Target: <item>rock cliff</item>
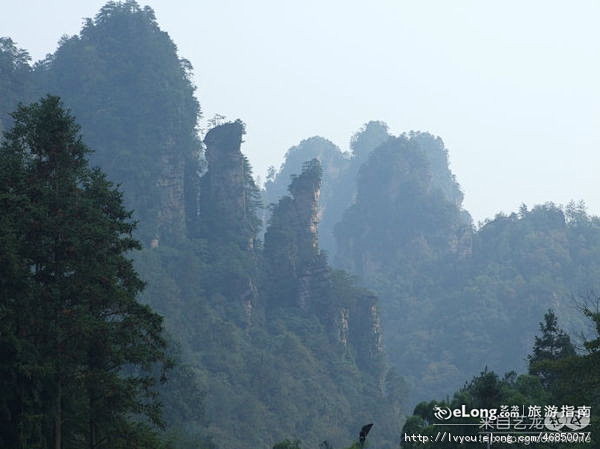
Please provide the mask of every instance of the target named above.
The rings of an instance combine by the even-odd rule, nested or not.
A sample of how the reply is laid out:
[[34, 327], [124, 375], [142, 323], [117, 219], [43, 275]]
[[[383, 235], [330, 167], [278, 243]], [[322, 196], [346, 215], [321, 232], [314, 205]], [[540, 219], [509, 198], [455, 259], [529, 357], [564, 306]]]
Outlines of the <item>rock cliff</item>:
[[207, 170], [200, 182], [200, 204], [198, 214], [201, 218], [201, 228], [200, 235], [234, 240], [247, 249], [253, 249], [260, 224], [257, 214], [260, 203], [259, 193], [253, 179], [249, 163], [241, 151], [242, 136], [245, 132], [244, 124], [238, 120], [234, 122], [222, 124], [210, 130], [204, 140], [206, 147]]
[[371, 361], [381, 355], [383, 349], [381, 331], [375, 296], [352, 285], [352, 281], [344, 274], [333, 271], [329, 266], [325, 256], [319, 248], [318, 231], [319, 200], [322, 172], [320, 163], [317, 158], [305, 163], [301, 175], [293, 176], [289, 189], [290, 196], [284, 196], [273, 209], [270, 224], [266, 232], [264, 248], [269, 272], [269, 283], [277, 286], [271, 295], [269, 307], [297, 307], [306, 314], [316, 314], [333, 338], [346, 349], [353, 351], [359, 361]]

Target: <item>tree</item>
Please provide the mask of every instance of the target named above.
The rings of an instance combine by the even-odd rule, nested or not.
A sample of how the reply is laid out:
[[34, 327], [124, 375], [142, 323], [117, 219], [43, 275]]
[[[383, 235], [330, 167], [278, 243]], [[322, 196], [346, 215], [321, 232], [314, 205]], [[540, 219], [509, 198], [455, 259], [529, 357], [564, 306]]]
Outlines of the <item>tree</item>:
[[297, 440], [292, 441], [287, 439], [283, 441], [278, 443], [274, 446], [273, 445], [273, 449], [301, 449], [300, 442], [301, 441]]
[[536, 336], [532, 354], [528, 356], [530, 374], [538, 376], [545, 387], [549, 387], [553, 382], [552, 373], [544, 368], [543, 361], [554, 361], [575, 355], [575, 349], [571, 342], [569, 335], [559, 328], [557, 318], [553, 310], [549, 309], [544, 316], [544, 322], [540, 324], [541, 336]]
[[[574, 353], [564, 357], [553, 359], [546, 359], [539, 362], [540, 369], [547, 374], [551, 382], [550, 386], [556, 403], [580, 406], [584, 405], [590, 406], [592, 410], [597, 410], [600, 405], [600, 307], [599, 309], [600, 299], [595, 299], [595, 305], [587, 304], [582, 307], [583, 314], [587, 318], [594, 332], [593, 337], [584, 339], [582, 353]], [[600, 420], [597, 415], [591, 412], [591, 426], [584, 431], [590, 431], [592, 440], [591, 445], [595, 448], [598, 443], [597, 436], [600, 429]]]
[[[440, 401], [421, 402], [416, 406], [412, 416], [408, 417], [402, 429], [402, 435], [427, 435], [430, 441], [426, 443], [405, 439], [401, 447], [405, 449], [430, 448], [458, 449], [465, 447], [464, 442], [452, 441], [435, 442], [435, 436], [444, 425], [452, 425], [452, 434], [475, 437], [480, 430], [481, 418], [469, 418], [449, 416], [447, 420], [441, 420], [435, 416], [436, 409], [457, 409], [464, 406], [468, 409], [498, 409], [503, 405], [515, 405], [524, 406], [533, 405], [542, 406], [548, 403], [548, 396], [544, 391], [539, 381], [535, 376], [525, 375], [517, 376], [516, 372], [510, 372], [501, 377], [486, 368], [481, 374], [465, 384], [463, 388], [453, 394], [452, 398]], [[529, 447], [528, 443], [516, 443], [509, 446], [518, 449], [523, 449]]]
[[6, 37], [0, 37], [0, 97], [2, 100], [0, 103], [0, 132], [10, 127], [11, 120], [9, 115], [16, 107], [19, 102], [29, 95], [31, 86], [31, 77], [32, 73], [29, 54], [25, 50], [19, 49], [11, 39]]
[[7, 447], [23, 448], [52, 447], [59, 449], [75, 448], [132, 447], [141, 442], [148, 448], [159, 444], [150, 426], [160, 424], [160, 410], [153, 387], [170, 364], [165, 355], [166, 344], [162, 334], [162, 318], [135, 298], [144, 286], [127, 254], [141, 245], [131, 236], [136, 225], [131, 221], [131, 213], [123, 208], [121, 194], [98, 169], [89, 169], [86, 157], [90, 151], [81, 140], [78, 126], [68, 111], [64, 110], [58, 97], [48, 96], [37, 103], [19, 108], [13, 115], [15, 124], [0, 148], [0, 202], [4, 235], [0, 241], [4, 261], [9, 263], [0, 271], [2, 290], [0, 308], [2, 327], [0, 346], [10, 354], [8, 367], [2, 370], [2, 396], [6, 396], [0, 423], [2, 429], [14, 429], [3, 443]]
[[124, 193], [127, 207], [134, 209], [139, 225], [136, 229], [136, 235], [146, 246], [156, 239], [162, 244], [180, 239], [185, 223], [185, 211], [194, 215], [195, 182], [200, 144], [197, 137], [196, 128], [200, 107], [193, 95], [194, 89], [189, 61], [179, 58], [176, 47], [167, 33], [160, 29], [153, 10], [132, 0], [107, 2], [93, 19], [86, 19], [80, 33], [62, 40], [56, 52], [41, 63], [36, 65], [35, 75], [40, 91], [59, 95], [79, 119], [86, 142], [96, 150], [89, 156], [92, 164], [100, 166], [111, 180], [120, 184]]

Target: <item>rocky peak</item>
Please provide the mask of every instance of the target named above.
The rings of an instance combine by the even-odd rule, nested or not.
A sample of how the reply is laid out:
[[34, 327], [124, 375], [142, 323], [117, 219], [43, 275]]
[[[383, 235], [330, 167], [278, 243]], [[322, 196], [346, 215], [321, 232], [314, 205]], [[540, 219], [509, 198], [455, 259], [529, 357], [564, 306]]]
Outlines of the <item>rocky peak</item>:
[[238, 120], [219, 125], [209, 130], [205, 137], [204, 142], [207, 147], [207, 159], [210, 165], [214, 166], [225, 159], [219, 155], [228, 154], [234, 162], [242, 157], [241, 150], [242, 137], [245, 132], [245, 127], [242, 121]]
[[446, 257], [463, 256], [468, 254], [470, 242], [470, 217], [464, 215], [462, 208], [462, 194], [448, 166], [447, 152], [441, 139], [422, 133], [414, 133], [390, 138], [371, 153], [359, 171], [357, 194], [354, 204], [345, 211], [343, 219], [336, 225], [335, 231], [337, 244], [336, 265], [357, 274], [369, 282], [383, 274], [416, 269], [417, 265]]
[[259, 193], [253, 179], [250, 166], [246, 158], [241, 151], [242, 136], [245, 132], [244, 124], [239, 120], [217, 126], [209, 131], [204, 140], [206, 148], [207, 171], [201, 179], [200, 192], [200, 208], [199, 213], [201, 224], [201, 235], [217, 239], [221, 238], [232, 239], [239, 242], [241, 246], [249, 249], [253, 248], [259, 226], [257, 210], [260, 206]]
[[265, 252], [270, 261], [274, 263], [278, 270], [288, 267], [285, 276], [297, 279], [303, 276], [319, 256], [317, 229], [318, 225], [318, 205], [322, 172], [320, 163], [316, 158], [304, 164], [302, 174], [293, 176], [289, 189], [290, 196], [284, 196], [273, 208], [269, 227], [265, 235]]
[[302, 174], [298, 176], [293, 177], [290, 185], [289, 190], [293, 198], [300, 234], [307, 237], [310, 242], [309, 246], [318, 251], [318, 237], [317, 233], [319, 218], [319, 201], [322, 175], [322, 171], [320, 163], [316, 158], [304, 164]]
[[293, 176], [288, 190], [290, 195], [282, 198], [273, 208], [270, 224], [265, 234], [265, 256], [270, 273], [269, 283], [274, 286], [271, 298], [271, 307], [291, 306], [298, 307], [306, 313], [317, 315], [333, 337], [345, 349], [354, 348], [359, 362], [369, 364], [382, 354], [382, 341], [375, 296], [354, 286], [350, 277], [332, 271], [319, 248], [317, 233], [320, 189], [322, 172], [320, 163], [317, 158], [305, 163], [301, 175]]

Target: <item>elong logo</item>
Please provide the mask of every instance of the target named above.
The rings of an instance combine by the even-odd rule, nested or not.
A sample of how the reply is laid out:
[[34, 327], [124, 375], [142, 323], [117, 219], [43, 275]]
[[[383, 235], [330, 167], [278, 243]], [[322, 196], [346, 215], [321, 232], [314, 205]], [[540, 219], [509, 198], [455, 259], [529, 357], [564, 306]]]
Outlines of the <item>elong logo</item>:
[[451, 409], [448, 407], [444, 407], [434, 406], [434, 416], [439, 420], [448, 420], [453, 417], [460, 418], [483, 418], [491, 420], [495, 420], [498, 415], [498, 410], [494, 408], [492, 409], [473, 409], [467, 410], [465, 405], [463, 405], [459, 408]]

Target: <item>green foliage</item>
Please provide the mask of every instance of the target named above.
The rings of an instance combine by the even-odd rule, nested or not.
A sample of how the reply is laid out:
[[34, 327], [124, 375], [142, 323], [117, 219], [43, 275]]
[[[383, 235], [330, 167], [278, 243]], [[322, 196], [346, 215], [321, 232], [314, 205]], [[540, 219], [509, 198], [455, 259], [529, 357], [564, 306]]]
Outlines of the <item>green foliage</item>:
[[227, 242], [236, 243], [245, 249], [256, 244], [256, 236], [260, 229], [261, 222], [259, 215], [262, 205], [259, 191], [252, 176], [252, 170], [246, 157], [239, 151], [245, 131], [245, 126], [241, 119], [216, 126], [207, 133], [204, 141], [206, 145], [207, 171], [200, 180], [200, 187], [198, 216], [193, 224], [192, 235], [223, 244]]
[[385, 123], [372, 121], [366, 124], [352, 138], [351, 143], [352, 153], [344, 153], [334, 144], [328, 140], [317, 136], [306, 139], [287, 151], [284, 162], [277, 173], [273, 170], [265, 185], [264, 196], [266, 204], [276, 203], [281, 197], [285, 196], [289, 180], [293, 174], [301, 172], [304, 163], [313, 159], [319, 159], [323, 170], [322, 185], [319, 204], [321, 220], [319, 226], [320, 246], [331, 255], [335, 253], [334, 225], [342, 219], [343, 211], [351, 205], [356, 191], [356, 176], [359, 168], [371, 151], [390, 137]]
[[273, 449], [301, 449], [300, 442], [301, 441], [297, 440], [291, 441], [287, 439], [273, 446]]
[[[48, 92], [59, 95], [80, 121], [84, 138], [95, 151], [91, 157], [91, 163], [101, 167], [112, 181], [118, 183], [124, 191], [127, 205], [134, 210], [140, 223], [138, 234], [145, 244], [156, 238], [174, 239], [183, 232], [184, 210], [183, 197], [185, 192], [187, 214], [195, 214], [193, 184], [200, 145], [196, 136], [196, 122], [201, 109], [193, 95], [194, 87], [191, 81], [191, 66], [188, 61], [178, 58], [176, 47], [166, 32], [160, 30], [151, 7], [141, 7], [134, 1], [108, 2], [93, 19], [87, 19], [79, 34], [63, 40], [55, 53], [37, 65], [35, 71], [36, 89], [42, 93]], [[190, 167], [184, 185], [177, 177], [184, 167]], [[172, 186], [172, 193], [166, 195], [161, 186]], [[178, 221], [165, 214], [167, 210], [178, 217]]]
[[389, 276], [395, 271], [406, 270], [416, 274], [422, 263], [438, 259], [457, 249], [457, 242], [466, 230], [461, 221], [461, 213], [456, 204], [451, 203], [434, 181], [434, 174], [428, 160], [426, 151], [422, 148], [417, 135], [410, 138], [403, 136], [389, 139], [372, 152], [368, 160], [361, 167], [358, 177], [358, 190], [355, 203], [346, 211], [343, 219], [336, 227], [337, 251], [336, 264], [366, 278], [385, 274]]
[[322, 167], [318, 159], [312, 159], [312, 160], [305, 162], [302, 167], [302, 173], [299, 175], [291, 175], [291, 182], [288, 188], [289, 191], [292, 196], [296, 197], [304, 191], [315, 191], [320, 190], [323, 173]]
[[[256, 288], [255, 296], [245, 298], [246, 285], [238, 281], [240, 273], [248, 275], [251, 271], [232, 272], [241, 257], [239, 249], [225, 248], [214, 249], [220, 256], [206, 254], [197, 242], [186, 251], [169, 249], [165, 246], [145, 250], [138, 259], [137, 267], [149, 284], [142, 298], [165, 315], [165, 324], [175, 339], [181, 342], [181, 358], [192, 376], [180, 379], [176, 369], [165, 386], [168, 399], [175, 400], [171, 405], [165, 400], [165, 418], [169, 424], [173, 423], [184, 435], [194, 428], [212, 436], [219, 448], [244, 448], [265, 447], [285, 438], [300, 438], [308, 444], [315, 445], [325, 437], [338, 444], [347, 440], [356, 426], [369, 420], [381, 423], [380, 440], [395, 437], [393, 424], [399, 422], [398, 414], [394, 414], [388, 405], [402, 400], [391, 391], [383, 397], [376, 380], [379, 372], [372, 362], [360, 370], [351, 353], [346, 356], [323, 322], [315, 315], [304, 315], [294, 308], [267, 308], [266, 295], [272, 293], [271, 284], [262, 284], [260, 271], [257, 278], [250, 277]], [[193, 382], [206, 394], [197, 401], [188, 402], [189, 388]], [[205, 408], [204, 416], [182, 416], [181, 409], [194, 413], [194, 406]], [[345, 294], [350, 288], [333, 292], [341, 305], [346, 299]], [[173, 387], [178, 398], [173, 398], [172, 382], [183, 385]], [[252, 305], [250, 310], [245, 305], [249, 299]]]
[[[403, 435], [423, 435], [429, 437], [430, 442], [426, 443], [413, 441], [405, 441], [402, 445], [403, 449], [422, 448], [446, 448], [457, 449], [465, 446], [457, 441], [433, 442], [439, 430], [451, 429], [452, 435], [471, 436], [476, 436], [480, 430], [479, 426], [472, 424], [480, 424], [480, 418], [451, 418], [440, 423], [433, 414], [435, 407], [458, 409], [465, 405], [466, 410], [495, 408], [499, 410], [501, 405], [511, 405], [526, 406], [531, 405], [542, 406], [550, 403], [550, 395], [544, 391], [537, 377], [524, 375], [518, 376], [513, 372], [507, 374], [502, 378], [492, 371], [486, 369], [467, 383], [449, 399], [442, 401], [421, 402], [416, 406], [412, 416], [407, 419], [402, 430]], [[512, 444], [506, 447], [525, 448], [530, 445]], [[453, 427], [444, 427], [445, 423]]]
[[320, 243], [321, 247], [328, 251], [332, 251], [334, 247], [333, 236], [329, 223], [335, 223], [338, 219], [344, 206], [340, 206], [340, 202], [333, 197], [337, 191], [337, 185], [343, 177], [350, 163], [349, 159], [336, 145], [324, 138], [315, 136], [304, 140], [287, 151], [284, 162], [277, 173], [273, 173], [265, 184], [264, 197], [265, 204], [276, 204], [282, 197], [286, 195], [289, 182], [293, 175], [302, 172], [303, 164], [314, 159], [320, 162], [322, 169], [322, 183], [319, 202], [319, 207], [322, 212], [322, 218], [319, 227]]
[[2, 329], [0, 346], [7, 362], [2, 371], [2, 415], [0, 423], [5, 446], [15, 448], [95, 446], [105, 440], [113, 447], [129, 447], [144, 442], [145, 447], [161, 447], [151, 427], [161, 424], [160, 407], [153, 387], [170, 364], [165, 354], [166, 344], [162, 336], [162, 318], [135, 298], [144, 286], [126, 253], [140, 246], [131, 236], [134, 229], [130, 214], [122, 205], [122, 196], [98, 169], [89, 169], [86, 157], [89, 151], [82, 141], [73, 117], [63, 109], [58, 98], [49, 96], [37, 103], [21, 108], [13, 115], [15, 123], [0, 149], [0, 200], [3, 212], [2, 225], [6, 235], [0, 242], [7, 265], [2, 271], [1, 307]]
[[[531, 405], [537, 406], [554, 405], [591, 406], [592, 410], [599, 405], [600, 372], [597, 358], [600, 339], [600, 314], [586, 306], [583, 311], [595, 327], [594, 338], [584, 342], [585, 352], [576, 355], [567, 334], [558, 327], [556, 317], [551, 310], [546, 313], [540, 326], [541, 336], [536, 338], [533, 350], [533, 354], [529, 356], [533, 374], [517, 376], [513, 371], [502, 378], [487, 369], [454, 394], [452, 400], [423, 402], [417, 405], [412, 416], [408, 418], [403, 427], [403, 433], [410, 435], [416, 434], [427, 435], [432, 441], [443, 426], [435, 428], [434, 423], [441, 424], [433, 415], [434, 407], [457, 409], [464, 405], [468, 409], [499, 409], [503, 405], [525, 407]], [[479, 426], [468, 426], [480, 421], [476, 418], [451, 418], [442, 423], [452, 425], [452, 434], [457, 435], [476, 435]], [[429, 447], [452, 448], [464, 447], [458, 442], [430, 442], [426, 444], [408, 441], [401, 446], [405, 448]], [[596, 441], [596, 435], [600, 423], [597, 416], [592, 412], [591, 426], [583, 430], [592, 434], [592, 446]], [[547, 443], [543, 447], [567, 449], [573, 444]], [[527, 448], [529, 443], [505, 445], [506, 447]]]
[[[590, 406], [592, 410], [597, 410], [600, 406], [600, 311], [599, 307], [600, 299], [594, 298], [592, 304], [584, 304], [582, 311], [591, 326], [592, 335], [584, 339], [582, 351], [576, 354], [565, 352], [561, 353], [559, 357], [539, 360], [532, 366], [543, 374], [543, 380], [548, 383], [548, 388], [552, 393], [557, 403], [566, 404], [585, 405]], [[592, 439], [592, 445], [598, 444], [598, 434], [600, 430], [600, 419], [597, 413], [591, 412], [591, 427], [585, 431], [591, 431]]]
[[359, 131], [352, 136], [350, 145], [352, 150], [353, 156], [363, 162], [367, 159], [370, 153], [379, 146], [388, 140], [390, 136], [387, 124], [381, 121], [370, 121], [363, 126]]
[[[329, 270], [309, 230], [320, 176], [318, 163], [307, 164], [305, 172], [296, 177], [292, 188], [299, 199], [298, 208], [275, 214], [267, 235], [274, 236], [279, 228], [281, 240], [271, 246], [247, 245], [249, 229], [236, 214], [243, 210], [248, 218], [253, 210], [237, 208], [254, 186], [244, 180], [246, 162], [240, 152], [241, 133], [226, 124], [210, 135], [216, 139], [207, 141], [208, 170], [202, 179], [202, 192], [212, 192], [200, 200], [199, 229], [214, 229], [175, 247], [161, 244], [158, 248], [147, 248], [136, 259], [136, 266], [148, 284], [142, 299], [165, 316], [165, 326], [181, 346], [180, 358], [186, 373], [172, 372], [173, 388], [168, 382], [163, 391], [166, 421], [179, 436], [172, 439], [174, 445], [185, 449], [195, 434], [210, 435], [220, 448], [245, 448], [264, 447], [284, 438], [295, 437], [314, 445], [326, 437], [334, 442], [346, 441], [353, 428], [367, 421], [377, 421], [380, 431], [375, 434], [384, 447], [391, 446], [398, 427], [402, 389], [390, 387], [383, 392], [380, 387], [383, 370], [382, 354], [371, 350], [369, 334], [374, 298], [357, 287], [347, 275], [332, 272], [328, 281]], [[298, 297], [296, 288], [285, 290], [284, 286], [298, 286], [303, 264], [307, 267], [319, 267], [323, 272], [314, 276], [324, 282], [307, 282], [311, 307], [304, 311], [293, 305]], [[361, 316], [364, 322], [351, 319], [347, 347], [340, 344], [331, 311], [333, 307], [348, 308], [351, 316]], [[206, 393], [195, 402], [206, 411], [196, 415], [187, 390], [193, 384]], [[307, 256], [296, 260], [300, 271], [284, 270], [293, 252]], [[274, 267], [282, 269], [276, 279], [268, 277]], [[237, 226], [242, 230], [236, 237], [229, 232]], [[218, 198], [220, 204], [210, 204]]]
[[[284, 438], [299, 438], [313, 446], [326, 437], [338, 445], [364, 422], [376, 422], [378, 431], [373, 437], [382, 447], [394, 447], [403, 392], [400, 380], [386, 374], [379, 334], [375, 296], [359, 288], [348, 275], [331, 271], [309, 228], [316, 224], [310, 196], [301, 196], [306, 187], [316, 188], [321, 176], [315, 163], [296, 178], [292, 188], [304, 234], [293, 244], [309, 271], [289, 273], [281, 278], [281, 284], [306, 286], [308, 310], [284, 306], [297, 300], [296, 288], [290, 297], [268, 278], [277, 258], [258, 241], [260, 204], [248, 161], [239, 151], [244, 126], [241, 120], [220, 126], [212, 135], [225, 131], [224, 142], [217, 139], [216, 160], [211, 168], [210, 138], [207, 134], [205, 167], [195, 129], [200, 109], [194, 97], [189, 62], [178, 58], [175, 45], [158, 26], [152, 10], [128, 1], [110, 2], [74, 36], [62, 39], [56, 52], [34, 67], [29, 88], [9, 88], [19, 99], [43, 92], [59, 93], [81, 122], [84, 139], [96, 150], [87, 156], [107, 174], [107, 178], [121, 185], [127, 206], [133, 208], [140, 227], [134, 230], [129, 216], [123, 217], [145, 248], [131, 257], [147, 288], [140, 292], [142, 303], [129, 312], [141, 318], [127, 323], [150, 326], [143, 336], [150, 344], [114, 359], [109, 354], [113, 344], [137, 340], [122, 329], [119, 337], [71, 339], [76, 344], [62, 371], [94, 344], [94, 356], [86, 358], [86, 377], [78, 377], [83, 367], [69, 373], [61, 391], [63, 415], [79, 424], [68, 428], [63, 438], [64, 448], [84, 446], [92, 433], [84, 423], [92, 418], [104, 425], [95, 435], [112, 432], [111, 447], [133, 446], [133, 439], [145, 448], [167, 444], [180, 449], [202, 446], [213, 447], [210, 437], [223, 449], [267, 447]], [[55, 407], [39, 408], [47, 399], [40, 394], [57, 395], [53, 384], [38, 380], [56, 378], [56, 353], [41, 354], [27, 339], [16, 338], [12, 320], [38, 320], [35, 313], [28, 315], [33, 299], [14, 298], [14, 292], [31, 290], [29, 259], [16, 251], [27, 242], [37, 241], [32, 235], [22, 236], [21, 229], [43, 234], [42, 216], [22, 227], [27, 203], [18, 192], [31, 188], [18, 159], [7, 159], [3, 175], [17, 186], [8, 193], [14, 212], [0, 215], [2, 253], [0, 270], [3, 293], [13, 292], [0, 311], [11, 319], [1, 321], [3, 339], [0, 343], [4, 363], [0, 372], [11, 387], [1, 402], [0, 419], [14, 419], [4, 412], [23, 406], [26, 414], [9, 438], [27, 436], [22, 445], [33, 448], [52, 432]], [[160, 374], [135, 365], [147, 352], [161, 349], [153, 338], [160, 322], [147, 306], [163, 315], [170, 338], [177, 343], [179, 364], [169, 375], [171, 381], [158, 387], [158, 398], [146, 374]], [[106, 266], [93, 262], [77, 287], [98, 299], [103, 292], [102, 275], [130, 275], [129, 293], [138, 293], [142, 285], [130, 264], [112, 264], [107, 257], [128, 245], [115, 244], [114, 252], [77, 251], [78, 263], [87, 258], [106, 261]], [[119, 321], [92, 325], [78, 308], [65, 332], [85, 329], [93, 336], [110, 334]], [[117, 211], [117, 198], [101, 192], [113, 189], [102, 176], [90, 183], [89, 204], [107, 203]], [[101, 207], [67, 223], [69, 232], [107, 211]], [[164, 404], [165, 435], [148, 430], [158, 418], [158, 399]], [[112, 406], [131, 412], [126, 419], [109, 420]], [[127, 386], [143, 394], [141, 403], [120, 392]], [[98, 397], [105, 387], [120, 394], [100, 396], [92, 407], [85, 398]], [[346, 164], [346, 158], [328, 149], [333, 164]], [[91, 234], [89, 244], [98, 236], [84, 228], [78, 245]], [[77, 210], [77, 201], [66, 195], [70, 213]], [[116, 371], [106, 376], [101, 371], [114, 361]], [[117, 363], [137, 356], [126, 369]], [[22, 392], [22, 403], [15, 403], [13, 392]], [[284, 192], [290, 179], [281, 177]], [[232, 148], [222, 146], [233, 136]], [[119, 291], [114, 300], [126, 298]], [[50, 348], [52, 341], [41, 341]]]
[[508, 215], [501, 214], [472, 230], [470, 216], [462, 208], [462, 193], [448, 166], [448, 154], [440, 139], [425, 133], [412, 132], [396, 138], [390, 138], [370, 153], [358, 172], [356, 198], [336, 227], [337, 250], [334, 260], [336, 265], [358, 275], [365, 286], [374, 290], [380, 298], [386, 344], [392, 364], [408, 380], [415, 399], [434, 392], [441, 395], [487, 365], [496, 370], [523, 370], [526, 343], [533, 340], [531, 324], [550, 307], [573, 329], [582, 322], [569, 305], [569, 297], [598, 287], [600, 276], [600, 220], [588, 215], [583, 205], [574, 203], [562, 208], [550, 203]]
[[9, 114], [16, 109], [19, 102], [23, 102], [27, 100], [30, 94], [32, 79], [32, 70], [30, 66], [30, 58], [28, 53], [24, 50], [17, 48], [15, 44], [10, 38], [4, 37], [0, 37], [0, 97], [2, 100], [0, 103], [0, 136], [4, 130], [8, 130], [12, 125], [12, 119]]
[[[341, 150], [334, 144], [328, 140], [317, 136], [315, 136], [302, 141], [297, 145], [289, 149], [286, 153], [284, 162], [277, 173], [273, 172], [265, 184], [265, 199], [267, 204], [275, 203], [283, 196], [287, 194], [289, 182], [292, 176], [301, 172], [304, 163], [313, 159], [319, 160], [325, 174], [324, 185], [328, 187], [328, 182], [335, 178], [335, 173], [340, 171], [344, 165], [345, 158]], [[320, 206], [325, 207], [327, 196], [325, 193], [322, 199], [325, 202]]]
[[[305, 163], [301, 175], [292, 175], [289, 187], [290, 196], [285, 196], [273, 207], [268, 229], [265, 235], [265, 254], [273, 269], [270, 275], [271, 282], [280, 284], [272, 288], [277, 296], [292, 299], [299, 288], [300, 277], [315, 264], [324, 266], [325, 262], [320, 256], [316, 238], [316, 207], [321, 184], [322, 170], [320, 163], [316, 158]], [[292, 285], [286, 286], [281, 283], [291, 281]]]
[[545, 371], [541, 366], [545, 361], [554, 361], [575, 355], [575, 349], [570, 340], [570, 337], [563, 330], [558, 327], [557, 318], [553, 311], [549, 310], [544, 316], [544, 322], [540, 324], [541, 337], [536, 336], [532, 354], [528, 357], [529, 361], [529, 369], [530, 373], [539, 377], [546, 388], [555, 382], [550, 373]]
[[[296, 440], [292, 441], [286, 439], [274, 445], [272, 449], [302, 449], [301, 440]], [[360, 449], [368, 447], [368, 442], [367, 445], [361, 445], [358, 441], [345, 449]], [[334, 449], [327, 441], [324, 441], [319, 445], [319, 449]]]

